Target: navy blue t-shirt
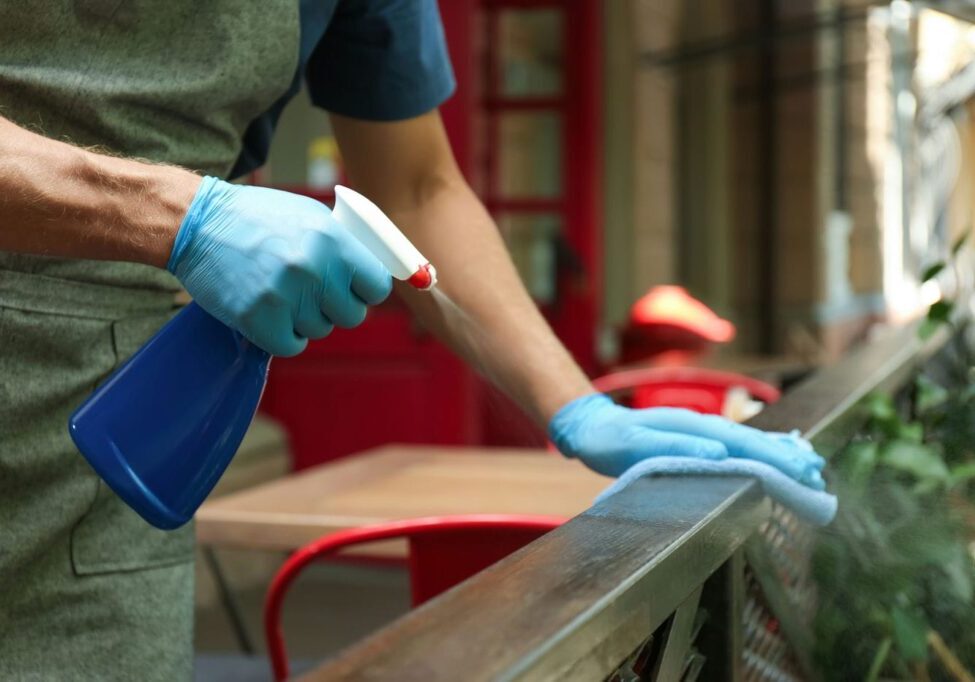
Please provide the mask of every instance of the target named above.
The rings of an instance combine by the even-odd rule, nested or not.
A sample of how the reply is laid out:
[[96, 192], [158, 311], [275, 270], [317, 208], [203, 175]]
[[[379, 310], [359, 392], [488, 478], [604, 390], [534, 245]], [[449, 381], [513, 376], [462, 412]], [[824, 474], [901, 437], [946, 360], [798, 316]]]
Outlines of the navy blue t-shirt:
[[252, 122], [245, 133], [243, 149], [230, 176], [239, 177], [259, 167], [265, 162], [277, 121], [286, 104], [307, 84], [312, 104], [329, 111], [354, 118], [378, 121], [402, 120], [422, 114], [435, 108], [452, 94], [455, 84], [436, 0], [300, 0], [301, 31], [299, 65], [290, 88], [269, 110]]

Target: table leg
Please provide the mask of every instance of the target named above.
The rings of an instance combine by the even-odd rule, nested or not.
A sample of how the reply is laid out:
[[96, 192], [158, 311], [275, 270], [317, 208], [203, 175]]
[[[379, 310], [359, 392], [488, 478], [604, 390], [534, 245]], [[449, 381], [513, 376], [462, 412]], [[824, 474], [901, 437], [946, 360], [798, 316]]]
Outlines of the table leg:
[[203, 546], [202, 553], [215, 582], [219, 595], [221, 603], [227, 615], [241, 651], [248, 655], [255, 654], [255, 648], [248, 632], [239, 603], [227, 581], [214, 550], [210, 547]]

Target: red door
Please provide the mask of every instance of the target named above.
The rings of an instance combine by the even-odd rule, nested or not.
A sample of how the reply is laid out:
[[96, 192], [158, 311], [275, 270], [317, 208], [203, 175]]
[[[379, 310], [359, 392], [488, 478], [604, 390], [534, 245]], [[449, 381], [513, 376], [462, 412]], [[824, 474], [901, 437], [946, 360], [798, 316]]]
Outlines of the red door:
[[600, 3], [595, 0], [481, 0], [483, 42], [480, 110], [477, 115], [482, 133], [475, 182], [485, 204], [494, 215], [526, 285], [561, 340], [587, 370], [595, 370], [595, 341], [597, 330], [597, 301], [601, 295], [600, 202], [601, 159], [600, 154]]
[[[500, 2], [481, 0], [441, 0], [441, 10], [458, 85], [457, 91], [441, 110], [458, 162], [499, 222], [523, 278], [558, 334], [585, 367], [592, 369], [599, 283], [597, 225], [599, 191], [598, 118], [598, 1]], [[366, 323], [354, 330], [339, 330], [298, 357], [274, 360], [261, 409], [286, 425], [296, 469], [390, 442], [443, 443], [527, 443], [538, 433], [520, 423], [512, 407], [494, 397], [485, 398], [484, 386], [447, 350], [416, 327], [401, 304], [393, 300], [371, 312]], [[276, 169], [270, 168], [269, 183], [311, 195], [331, 204], [331, 194], [291, 182], [278, 183]], [[539, 142], [519, 157], [511, 151], [538, 134]], [[529, 51], [535, 38], [546, 41], [540, 53]], [[543, 69], [536, 68], [538, 59], [549, 60]]]
[[[601, 295], [601, 44], [601, 3], [596, 0], [467, 0], [457, 4], [441, 2], [443, 12], [450, 4], [448, 36], [469, 36], [461, 43], [472, 46], [460, 57], [473, 91], [451, 104], [466, 113], [450, 112], [472, 129], [463, 156], [469, 160], [469, 178], [496, 220], [524, 282], [558, 336], [588, 373], [596, 371], [595, 345]], [[499, 445], [528, 445], [544, 442], [543, 433], [527, 421], [512, 404], [488, 386], [482, 386], [481, 421], [484, 443]]]

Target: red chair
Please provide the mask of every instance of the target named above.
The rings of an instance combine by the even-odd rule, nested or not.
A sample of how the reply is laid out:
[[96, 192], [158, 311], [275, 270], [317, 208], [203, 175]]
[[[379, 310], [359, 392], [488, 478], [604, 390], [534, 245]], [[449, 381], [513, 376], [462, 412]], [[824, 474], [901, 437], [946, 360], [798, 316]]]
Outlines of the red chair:
[[620, 371], [605, 375], [593, 381], [594, 386], [601, 392], [613, 395], [628, 394], [625, 404], [635, 408], [658, 407], [680, 407], [708, 414], [722, 414], [727, 391], [734, 387], [743, 387], [752, 398], [768, 404], [776, 402], [782, 394], [776, 387], [757, 379], [736, 373], [690, 367], [648, 367]]
[[408, 564], [413, 607], [421, 604], [512, 553], [565, 522], [567, 518], [547, 516], [472, 515], [449, 517], [427, 517], [379, 524], [336, 532], [318, 539], [296, 550], [274, 576], [265, 600], [264, 623], [267, 645], [275, 680], [288, 679], [289, 669], [281, 624], [281, 612], [285, 594], [296, 577], [311, 562], [334, 554], [352, 546], [399, 538], [407, 538], [409, 546]]

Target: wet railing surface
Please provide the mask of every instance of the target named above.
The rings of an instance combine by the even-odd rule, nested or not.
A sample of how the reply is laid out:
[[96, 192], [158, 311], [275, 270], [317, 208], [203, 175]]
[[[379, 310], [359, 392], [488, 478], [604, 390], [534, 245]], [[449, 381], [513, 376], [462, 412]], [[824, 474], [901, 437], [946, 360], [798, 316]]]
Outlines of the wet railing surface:
[[[753, 480], [734, 477], [683, 477], [640, 480], [530, 545], [361, 642], [307, 676], [307, 680], [689, 680], [798, 680], [814, 678], [808, 658], [815, 598], [808, 572], [812, 533], [785, 510], [770, 503]], [[802, 430], [827, 457], [851, 439], [866, 419], [857, 403], [872, 391], [898, 391], [945, 342], [947, 333], [921, 344], [913, 329], [901, 329], [882, 340], [865, 345], [838, 364], [818, 372], [750, 422], [754, 426], [775, 431]]]

